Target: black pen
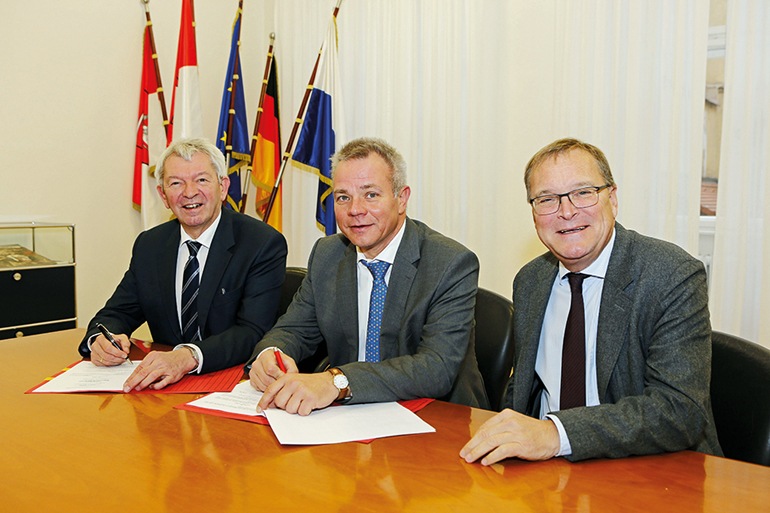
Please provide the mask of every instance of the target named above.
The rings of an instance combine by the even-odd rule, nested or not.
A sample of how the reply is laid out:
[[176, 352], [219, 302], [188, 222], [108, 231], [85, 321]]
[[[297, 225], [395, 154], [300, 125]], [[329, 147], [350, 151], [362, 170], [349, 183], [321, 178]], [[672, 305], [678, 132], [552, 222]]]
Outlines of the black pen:
[[[105, 326], [100, 323], [97, 323], [97, 327], [100, 331], [108, 340], [114, 347], [120, 351], [123, 351], [121, 347], [110, 332]], [[127, 361], [132, 364], [131, 360], [129, 359], [127, 354], [126, 359]]]

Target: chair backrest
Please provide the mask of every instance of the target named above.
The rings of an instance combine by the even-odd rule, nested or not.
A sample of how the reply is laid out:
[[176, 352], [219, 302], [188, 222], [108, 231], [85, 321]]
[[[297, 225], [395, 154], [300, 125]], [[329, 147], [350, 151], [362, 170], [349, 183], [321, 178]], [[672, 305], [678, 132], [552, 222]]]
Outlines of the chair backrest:
[[719, 442], [726, 457], [753, 463], [770, 466], [770, 350], [759, 345], [731, 335], [714, 331], [712, 335], [712, 359], [711, 400]]
[[285, 273], [285, 277], [281, 293], [277, 315], [278, 318], [283, 315], [292, 301], [295, 294], [298, 290], [307, 273], [306, 268], [296, 267], [287, 267]]
[[[285, 278], [279, 302], [279, 306], [277, 316], [278, 318], [284, 314], [293, 300], [296, 293], [299, 289], [307, 273], [307, 269], [300, 267], [286, 267]], [[321, 366], [321, 362], [326, 362], [323, 371], [328, 366], [327, 349], [324, 343], [318, 348], [314, 354], [300, 362], [298, 365], [299, 372], [304, 373], [311, 373]]]
[[475, 313], [475, 339], [476, 355], [480, 372], [484, 380], [485, 387], [491, 408], [496, 411], [501, 411], [506, 386], [512, 367], [514, 343], [513, 338], [513, 306], [510, 300], [489, 290], [479, 288], [476, 298]]

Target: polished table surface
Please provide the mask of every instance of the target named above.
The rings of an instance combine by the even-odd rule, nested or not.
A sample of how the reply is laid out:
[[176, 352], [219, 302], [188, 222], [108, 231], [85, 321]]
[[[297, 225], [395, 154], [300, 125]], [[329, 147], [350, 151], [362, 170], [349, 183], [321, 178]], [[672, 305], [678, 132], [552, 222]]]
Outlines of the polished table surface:
[[673, 454], [571, 463], [560, 458], [544, 462], [507, 461], [487, 468], [460, 460], [459, 450], [491, 412], [434, 401], [417, 414], [438, 430], [434, 433], [379, 439], [369, 444], [354, 443], [320, 446], [282, 447], [267, 426], [172, 409], [199, 396], [164, 394], [23, 394], [27, 390], [78, 359], [76, 348], [85, 331], [81, 329], [0, 341], [0, 441], [0, 510], [9, 512], [90, 511], [98, 512], [175, 511], [185, 512], [270, 511], [479, 511], [666, 511], [770, 511], [770, 468], [686, 451]]

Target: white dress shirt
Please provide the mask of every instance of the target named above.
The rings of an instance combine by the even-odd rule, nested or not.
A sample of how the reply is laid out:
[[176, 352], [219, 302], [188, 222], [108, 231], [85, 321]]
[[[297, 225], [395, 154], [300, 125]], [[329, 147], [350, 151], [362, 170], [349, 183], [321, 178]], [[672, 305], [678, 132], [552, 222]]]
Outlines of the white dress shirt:
[[[189, 249], [185, 242], [192, 240], [201, 244], [198, 251], [197, 256], [199, 267], [199, 284], [202, 283], [202, 279], [209, 251], [216, 231], [222, 217], [221, 211], [212, 224], [196, 239], [194, 239], [188, 235], [184, 228], [180, 226], [180, 244], [178, 250], [175, 283], [175, 295], [176, 299], [177, 313], [180, 329], [182, 329], [181, 311], [182, 307], [182, 294], [184, 267], [190, 255]], [[188, 347], [194, 351], [197, 356], [198, 362], [198, 366], [189, 373], [200, 373], [203, 363], [203, 356], [202, 352], [198, 346], [194, 344], [179, 344], [173, 349], [176, 350], [184, 347]]]
[[406, 223], [404, 222], [395, 236], [385, 248], [373, 259], [367, 259], [359, 248], [357, 251], [357, 289], [358, 311], [358, 338], [359, 342], [358, 347], [358, 361], [365, 361], [367, 331], [368, 325], [369, 307], [374, 278], [370, 270], [365, 266], [363, 262], [383, 261], [390, 264], [385, 275], [385, 281], [388, 285], [391, 274], [393, 268], [393, 264], [405, 230]]
[[[547, 414], [560, 410], [560, 398], [562, 359], [562, 349], [565, 329], [571, 303], [571, 290], [566, 275], [570, 272], [560, 262], [559, 271], [554, 281], [543, 321], [535, 366], [535, 370], [544, 386], [541, 399], [540, 419], [547, 418], [554, 422], [559, 433], [561, 443], [558, 456], [565, 456], [571, 454], [571, 445], [562, 424], [556, 416]], [[586, 406], [595, 406], [599, 404], [596, 357], [596, 346], [599, 312], [605, 276], [615, 239], [614, 229], [611, 238], [596, 260], [579, 273], [589, 276], [583, 280], [582, 289], [585, 319], [585, 355], [586, 367], [585, 374]]]

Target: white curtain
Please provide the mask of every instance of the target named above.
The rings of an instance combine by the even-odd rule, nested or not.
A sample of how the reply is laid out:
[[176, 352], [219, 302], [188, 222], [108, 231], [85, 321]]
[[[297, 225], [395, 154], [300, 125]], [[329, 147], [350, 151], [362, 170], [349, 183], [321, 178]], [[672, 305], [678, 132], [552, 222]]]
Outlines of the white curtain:
[[[559, 137], [578, 136], [606, 150], [620, 186], [621, 221], [643, 233], [672, 240], [696, 252], [701, 136], [703, 113], [708, 4], [697, 0], [653, 1], [567, 0], [344, 0], [338, 18], [340, 64], [348, 137], [379, 136], [391, 142], [405, 156], [412, 193], [407, 213], [473, 249], [481, 261], [480, 285], [510, 298], [512, 279], [522, 265], [545, 250], [535, 233], [523, 183], [523, 169], [534, 152]], [[293, 124], [335, 0], [282, 0], [275, 2], [275, 25], [284, 145]], [[289, 168], [284, 179], [284, 231], [290, 244], [289, 264], [305, 266], [312, 243], [321, 235], [313, 220], [317, 179], [305, 171]]]
[[[389, 141], [405, 156], [412, 193], [407, 214], [475, 250], [481, 262], [480, 285], [510, 297], [512, 278], [521, 266], [543, 250], [534, 231], [522, 181], [524, 165], [533, 152], [549, 141], [551, 93], [548, 64], [551, 60], [553, 2], [502, 2], [491, 0], [435, 0], [431, 1], [345, 0], [338, 15], [339, 55], [348, 137], [377, 136]], [[275, 5], [276, 49], [280, 72], [282, 135], [288, 137], [323, 37], [323, 30], [335, 5], [335, 1], [282, 0]], [[290, 167], [284, 179], [284, 231], [290, 246], [289, 264], [304, 266], [313, 243], [321, 235], [314, 221], [317, 177]], [[534, 44], [538, 55], [524, 54]]]
[[670, 240], [697, 256], [705, 74], [708, 27], [708, 2], [693, 0], [656, 0], [634, 1], [599, 0], [558, 0], [556, 6], [556, 91], [554, 99], [554, 131], [562, 136], [572, 136], [597, 145], [607, 156], [619, 187], [619, 222], [646, 235]]
[[770, 180], [766, 179], [770, 162], [770, 3], [759, 0], [729, 0], [726, 30], [725, 87], [716, 225], [710, 303], [713, 328], [770, 346], [770, 269], [762, 257], [770, 254]]

